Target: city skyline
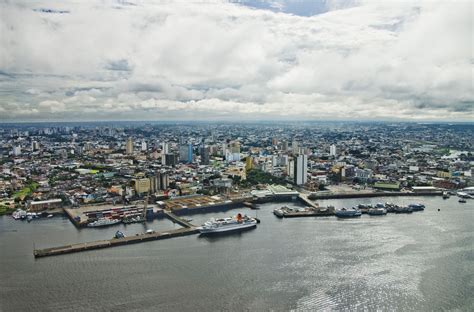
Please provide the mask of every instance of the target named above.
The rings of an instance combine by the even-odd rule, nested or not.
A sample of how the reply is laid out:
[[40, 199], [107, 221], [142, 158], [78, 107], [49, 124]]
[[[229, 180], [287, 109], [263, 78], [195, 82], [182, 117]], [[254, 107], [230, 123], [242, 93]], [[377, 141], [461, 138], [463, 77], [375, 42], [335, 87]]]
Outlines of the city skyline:
[[0, 77], [0, 122], [133, 120], [146, 121], [266, 120], [270, 121], [359, 120], [464, 122], [474, 120], [471, 49], [472, 37], [470, 11], [473, 5], [467, 1], [445, 2], [393, 2], [381, 4], [373, 1], [286, 1], [175, 2], [108, 1], [93, 5], [79, 2], [20, 1], [2, 3]]

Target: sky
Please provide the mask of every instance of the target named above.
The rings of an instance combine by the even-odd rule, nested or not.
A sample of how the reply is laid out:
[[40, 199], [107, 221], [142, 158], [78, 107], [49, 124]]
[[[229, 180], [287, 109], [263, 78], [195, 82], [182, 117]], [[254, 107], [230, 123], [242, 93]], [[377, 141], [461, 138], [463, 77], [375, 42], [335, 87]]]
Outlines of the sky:
[[0, 122], [47, 121], [138, 120], [341, 120], [474, 121], [473, 62], [473, 5], [471, 1], [420, 1], [310, 0], [240, 1], [102, 0], [48, 1], [0, 0]]

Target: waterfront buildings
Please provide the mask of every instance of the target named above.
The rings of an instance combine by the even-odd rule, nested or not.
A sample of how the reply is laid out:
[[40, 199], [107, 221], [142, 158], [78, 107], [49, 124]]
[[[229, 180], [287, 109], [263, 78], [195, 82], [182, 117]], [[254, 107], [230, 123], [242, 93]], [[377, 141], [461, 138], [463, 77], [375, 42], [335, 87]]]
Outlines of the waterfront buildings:
[[[234, 192], [250, 192], [267, 183], [293, 186], [313, 192], [347, 185], [351, 188], [386, 191], [391, 189], [385, 186], [395, 185], [397, 190], [412, 191], [413, 187], [424, 186], [454, 190], [472, 186], [473, 156], [472, 138], [474, 134], [473, 127], [468, 125], [374, 124], [273, 124], [218, 125], [116, 124], [93, 123], [70, 126], [33, 125], [25, 124], [0, 126], [0, 201], [13, 202], [15, 206], [26, 208], [31, 200], [37, 202], [61, 198], [63, 206], [80, 205], [84, 203], [119, 202], [143, 198], [146, 193], [157, 199], [170, 194], [218, 194], [222, 190], [230, 194]], [[134, 142], [140, 142], [141, 148], [134, 148]], [[292, 142], [291, 147], [285, 145], [288, 140]], [[333, 151], [337, 141], [337, 155]]]

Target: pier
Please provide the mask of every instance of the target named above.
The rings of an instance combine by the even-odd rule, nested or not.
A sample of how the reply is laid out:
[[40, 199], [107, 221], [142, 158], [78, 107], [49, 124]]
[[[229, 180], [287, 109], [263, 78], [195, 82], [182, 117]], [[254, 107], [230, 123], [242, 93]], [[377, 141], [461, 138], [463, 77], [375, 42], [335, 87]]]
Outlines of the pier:
[[307, 205], [312, 208], [319, 208], [319, 205], [311, 201], [306, 194], [300, 193], [298, 197], [298, 199], [299, 199], [305, 203]]
[[171, 212], [165, 210], [164, 213], [166, 217], [172, 221], [172, 222], [177, 223], [186, 228], [194, 228], [195, 226], [183, 219], [177, 216]]
[[167, 239], [169, 238], [192, 235], [200, 232], [194, 227], [190, 228], [184, 228], [163, 232], [159, 232], [136, 235], [134, 236], [89, 242], [43, 249], [35, 249], [33, 253], [35, 258], [66, 254], [79, 252], [98, 249], [108, 248], [125, 245], [157, 240]]

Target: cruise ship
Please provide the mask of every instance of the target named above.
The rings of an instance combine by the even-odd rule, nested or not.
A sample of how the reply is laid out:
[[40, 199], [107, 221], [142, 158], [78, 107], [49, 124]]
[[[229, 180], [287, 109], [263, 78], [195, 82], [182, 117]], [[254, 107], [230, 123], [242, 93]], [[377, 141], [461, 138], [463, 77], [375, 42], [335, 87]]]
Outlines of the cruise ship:
[[211, 219], [207, 221], [200, 227], [198, 229], [201, 234], [214, 234], [227, 232], [242, 231], [248, 229], [254, 228], [257, 224], [257, 220], [253, 218], [247, 216], [243, 216], [239, 213], [234, 217], [215, 219]]

